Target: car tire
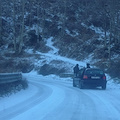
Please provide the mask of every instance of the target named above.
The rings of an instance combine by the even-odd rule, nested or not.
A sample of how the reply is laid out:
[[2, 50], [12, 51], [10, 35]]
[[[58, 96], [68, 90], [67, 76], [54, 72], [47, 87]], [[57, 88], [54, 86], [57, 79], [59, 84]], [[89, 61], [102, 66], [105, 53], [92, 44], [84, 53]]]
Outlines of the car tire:
[[76, 86], [73, 78], [73, 87], [77, 87]]
[[76, 86], [73, 80], [73, 87], [77, 87]]
[[106, 84], [104, 84], [103, 86], [102, 84], [102, 89], [105, 90], [106, 88]]
[[82, 89], [83, 89], [83, 84], [80, 80], [79, 84], [79, 88]]

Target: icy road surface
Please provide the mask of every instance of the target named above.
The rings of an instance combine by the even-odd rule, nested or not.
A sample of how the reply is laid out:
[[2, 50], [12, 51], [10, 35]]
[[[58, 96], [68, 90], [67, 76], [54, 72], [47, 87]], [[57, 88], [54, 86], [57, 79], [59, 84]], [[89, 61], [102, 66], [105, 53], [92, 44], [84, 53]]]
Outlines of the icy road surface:
[[[28, 74], [24, 75], [27, 77], [30, 83], [30, 89], [21, 92], [15, 95], [9, 97], [5, 104], [2, 103], [5, 102], [6, 98], [1, 99], [0, 104], [1, 108], [0, 109], [0, 120], [120, 120], [120, 91], [109, 86], [109, 84], [107, 90], [95, 89], [84, 89], [82, 90], [78, 88], [72, 87], [72, 81], [69, 81], [69, 79], [63, 80], [56, 77], [48, 76], [50, 77], [45, 77], [38, 75]], [[13, 97], [16, 96], [15, 98]]]

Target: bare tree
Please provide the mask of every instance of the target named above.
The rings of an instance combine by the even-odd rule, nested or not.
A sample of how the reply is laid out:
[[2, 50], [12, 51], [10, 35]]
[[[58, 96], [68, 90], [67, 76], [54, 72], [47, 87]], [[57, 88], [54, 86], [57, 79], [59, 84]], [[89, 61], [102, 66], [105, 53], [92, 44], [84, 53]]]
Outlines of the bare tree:
[[33, 0], [29, 0], [29, 9], [28, 7], [29, 15], [29, 19], [28, 17], [29, 23], [29, 28], [30, 28], [32, 16], [32, 12]]
[[[18, 4], [16, 0], [13, 0], [13, 15], [12, 13], [13, 21], [13, 29], [12, 27], [13, 31], [13, 40], [14, 50], [16, 54], [17, 54], [21, 53], [23, 45], [24, 30], [24, 14], [25, 4], [25, 0], [21, 0], [21, 4], [20, 2], [19, 7], [18, 6]], [[20, 30], [19, 28], [19, 33], [16, 27], [17, 24], [19, 24]], [[19, 19], [16, 17], [18, 13], [19, 12], [19, 16], [21, 16], [21, 18]], [[21, 5], [22, 11], [20, 12], [19, 10], [20, 8]], [[19, 9], [16, 10], [16, 8], [19, 8]]]
[[17, 48], [16, 37], [15, 24], [15, 0], [13, 0], [13, 40], [14, 50], [16, 54], [17, 52]]
[[60, 22], [61, 22], [60, 35], [59, 33], [60, 37], [59, 38], [60, 40], [64, 38], [65, 33], [66, 21], [67, 17], [66, 13], [67, 5], [67, 1], [65, 0], [61, 0], [63, 1], [58, 1], [59, 8], [58, 6], [59, 12], [63, 11], [62, 12], [61, 14], [60, 12]]
[[65, 34], [65, 30], [67, 17], [66, 13], [67, 7], [67, 1], [65, 0], [63, 2], [64, 8], [64, 12], [63, 10], [64, 14], [63, 12], [62, 23], [62, 30], [61, 33], [62, 31], [62, 36], [66, 35]]
[[[120, 35], [116, 33], [118, 33], [118, 29], [117, 29], [119, 25], [119, 22], [118, 22], [120, 18], [119, 17], [120, 8], [119, 10], [120, 4], [120, 2], [117, 0], [116, 1], [112, 0], [110, 1], [109, 2], [109, 11], [110, 25], [110, 31], [109, 29], [110, 33], [109, 42], [109, 48], [108, 46], [109, 50], [109, 59], [111, 62], [111, 44], [113, 43], [115, 45], [116, 42], [117, 44], [117, 37]], [[111, 42], [112, 40], [113, 42]]]
[[21, 53], [23, 45], [23, 41], [24, 33], [24, 18], [25, 6], [25, 2], [27, 1], [23, 0], [22, 1], [22, 21], [21, 32], [19, 44], [19, 53]]
[[2, 39], [2, 0], [0, 0], [0, 43]]
[[40, 9], [40, 5], [41, 1], [38, 0], [37, 7], [37, 44], [40, 44], [40, 13], [39, 15]]

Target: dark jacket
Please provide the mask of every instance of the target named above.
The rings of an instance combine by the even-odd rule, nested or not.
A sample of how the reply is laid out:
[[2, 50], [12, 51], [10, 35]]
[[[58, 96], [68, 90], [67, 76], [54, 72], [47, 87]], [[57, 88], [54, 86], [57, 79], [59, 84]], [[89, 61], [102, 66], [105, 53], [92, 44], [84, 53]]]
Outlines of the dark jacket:
[[88, 62], [87, 64], [87, 68], [90, 68], [90, 64]]
[[79, 71], [78, 63], [74, 68], [74, 73], [78, 73]]

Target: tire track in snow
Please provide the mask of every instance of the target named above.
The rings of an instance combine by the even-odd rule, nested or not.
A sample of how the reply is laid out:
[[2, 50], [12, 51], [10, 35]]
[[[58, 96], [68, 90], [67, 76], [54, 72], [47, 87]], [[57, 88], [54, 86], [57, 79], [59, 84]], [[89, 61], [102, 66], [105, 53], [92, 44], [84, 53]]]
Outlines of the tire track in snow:
[[[43, 80], [41, 81], [43, 85], [50, 87], [52, 90], [52, 94], [46, 99], [33, 108], [28, 110], [29, 111], [27, 111], [23, 113], [18, 116], [17, 116], [12, 120], [23, 120], [21, 119], [29, 120], [33, 120], [33, 119], [37, 120], [41, 120], [55, 109], [63, 102], [65, 93], [64, 94], [64, 90], [60, 88], [59, 87], [54, 85], [53, 82], [48, 81], [50, 80], [46, 81]], [[35, 82], [39, 84], [39, 81], [35, 81]], [[44, 94], [46, 94], [45, 92]]]
[[[120, 108], [119, 111], [116, 107], [116, 106], [118, 103], [113, 104], [111, 103], [111, 99], [110, 99], [112, 94], [110, 93], [112, 92], [105, 90], [107, 91], [97, 90], [86, 90], [82, 92], [84, 93], [90, 97], [91, 97], [91, 98], [95, 104], [96, 105], [98, 118], [95, 120], [101, 120], [99, 119], [103, 120], [101, 119], [106, 120], [120, 120], [119, 116], [120, 114]], [[116, 98], [114, 98], [113, 97], [113, 102], [114, 100], [115, 99], [116, 101]]]
[[31, 84], [38, 88], [38, 92], [33, 96], [26, 100], [16, 105], [4, 110], [5, 111], [0, 111], [0, 120], [9, 120], [14, 117], [30, 109], [46, 99], [52, 94], [52, 89], [50, 89], [50, 88], [40, 84], [34, 83], [36, 82], [31, 82]]

